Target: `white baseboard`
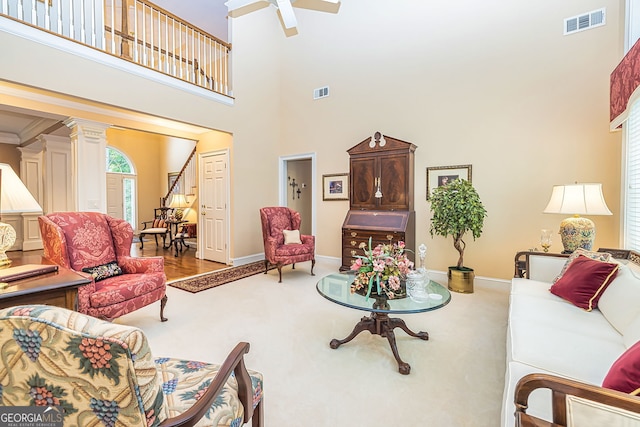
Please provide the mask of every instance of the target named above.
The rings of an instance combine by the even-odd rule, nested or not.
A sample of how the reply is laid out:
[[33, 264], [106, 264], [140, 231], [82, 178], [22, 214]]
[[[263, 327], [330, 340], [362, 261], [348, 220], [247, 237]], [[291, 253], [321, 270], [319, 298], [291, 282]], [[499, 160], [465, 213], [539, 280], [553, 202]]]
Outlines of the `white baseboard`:
[[[265, 259], [264, 253], [260, 253], [243, 257], [235, 258], [231, 259], [231, 265], [238, 266], [248, 264], [253, 262], [262, 261]], [[334, 264], [338, 267], [341, 265], [341, 259], [336, 257], [324, 256], [320, 255], [316, 255], [316, 261], [322, 261], [323, 263]]]
[[[481, 276], [475, 276], [475, 283], [482, 286], [510, 286], [511, 281], [507, 280]], [[264, 253], [260, 253], [232, 259], [231, 262], [231, 266], [239, 266], [255, 262], [264, 260]], [[441, 284], [446, 285], [448, 281], [447, 271], [427, 270], [431, 279]], [[337, 270], [341, 266], [342, 262], [341, 258], [329, 256], [316, 255], [316, 261], [320, 261], [326, 264], [336, 265], [335, 266]]]
[[315, 255], [316, 261], [321, 261], [328, 264], [333, 264], [338, 268], [341, 266], [342, 262], [341, 258], [328, 256], [316, 255], [316, 257]]
[[235, 258], [230, 259], [230, 265], [235, 266], [239, 266], [249, 264], [254, 262], [263, 261], [264, 261], [265, 257], [264, 258], [264, 253], [258, 253], [260, 254], [255, 254], [243, 257]]
[[[488, 277], [480, 276], [476, 276], [474, 282], [476, 284], [483, 286], [510, 286], [511, 281], [507, 280]], [[448, 273], [445, 271], [431, 270], [427, 270], [429, 275], [430, 279], [443, 285], [446, 285], [448, 282]]]

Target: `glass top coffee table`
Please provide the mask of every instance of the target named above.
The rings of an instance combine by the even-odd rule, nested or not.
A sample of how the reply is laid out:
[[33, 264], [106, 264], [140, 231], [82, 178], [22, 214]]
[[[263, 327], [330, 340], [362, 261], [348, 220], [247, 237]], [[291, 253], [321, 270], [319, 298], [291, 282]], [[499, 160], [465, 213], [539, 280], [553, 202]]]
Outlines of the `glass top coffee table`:
[[402, 319], [389, 317], [389, 314], [401, 314], [418, 313], [435, 310], [443, 307], [450, 302], [451, 294], [446, 288], [435, 282], [431, 281], [429, 285], [429, 291], [432, 296], [423, 302], [417, 302], [408, 297], [399, 299], [390, 299], [370, 296], [369, 298], [350, 291], [350, 287], [356, 275], [352, 273], [335, 273], [322, 278], [317, 284], [317, 290], [325, 298], [337, 304], [354, 309], [370, 312], [370, 315], [362, 317], [360, 321], [354, 328], [350, 335], [342, 340], [334, 339], [330, 341], [330, 347], [335, 350], [341, 345], [350, 341], [357, 336], [360, 332], [367, 331], [387, 338], [394, 356], [398, 364], [400, 374], [406, 375], [410, 373], [411, 366], [400, 359], [393, 330], [398, 327], [411, 336], [426, 340], [430, 339], [427, 332], [420, 332], [416, 333], [410, 330]]

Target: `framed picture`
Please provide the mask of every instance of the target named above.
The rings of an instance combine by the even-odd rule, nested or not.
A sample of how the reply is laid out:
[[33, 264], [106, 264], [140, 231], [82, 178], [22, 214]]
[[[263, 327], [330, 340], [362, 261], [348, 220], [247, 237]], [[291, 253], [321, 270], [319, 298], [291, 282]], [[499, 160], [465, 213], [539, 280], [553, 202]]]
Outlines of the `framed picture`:
[[331, 174], [323, 175], [323, 200], [349, 200], [349, 173], [343, 174]]
[[[168, 173], [168, 186], [167, 190], [169, 190], [173, 184], [177, 179], [180, 173], [176, 172], [172, 172], [174, 173]], [[178, 182], [174, 188], [174, 189], [171, 194], [176, 194], [181, 193], [180, 182]]]
[[436, 188], [459, 178], [471, 182], [472, 178], [472, 165], [458, 165], [454, 166], [426, 167], [426, 200], [429, 200], [432, 191]]

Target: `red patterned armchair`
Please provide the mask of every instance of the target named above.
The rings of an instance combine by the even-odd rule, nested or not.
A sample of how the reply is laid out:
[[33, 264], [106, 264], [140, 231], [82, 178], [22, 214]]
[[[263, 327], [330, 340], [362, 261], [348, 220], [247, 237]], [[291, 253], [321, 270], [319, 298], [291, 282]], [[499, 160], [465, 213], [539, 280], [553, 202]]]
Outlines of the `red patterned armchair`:
[[44, 257], [57, 265], [76, 271], [93, 279], [91, 283], [78, 289], [78, 311], [102, 319], [111, 320], [160, 300], [160, 319], [165, 322], [164, 309], [167, 301], [166, 290], [166, 277], [164, 271], [164, 259], [160, 257], [130, 257], [133, 234], [132, 228], [126, 221], [95, 212], [58, 212], [38, 217], [44, 248]]
[[296, 262], [311, 261], [311, 275], [314, 275], [313, 270], [315, 263], [315, 237], [310, 235], [300, 235], [299, 231], [301, 222], [300, 213], [286, 207], [266, 207], [260, 209], [265, 256], [265, 275], [268, 271], [269, 264], [275, 265], [279, 273], [279, 282], [282, 282], [282, 266], [291, 264], [294, 269]]

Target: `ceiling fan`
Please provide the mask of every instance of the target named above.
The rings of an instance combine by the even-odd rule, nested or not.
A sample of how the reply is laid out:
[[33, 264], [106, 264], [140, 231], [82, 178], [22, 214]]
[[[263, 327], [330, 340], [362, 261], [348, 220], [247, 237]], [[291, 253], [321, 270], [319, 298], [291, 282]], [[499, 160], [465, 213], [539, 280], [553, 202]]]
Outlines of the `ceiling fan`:
[[229, 16], [233, 18], [238, 17], [263, 8], [273, 5], [277, 8], [285, 32], [293, 30], [294, 34], [296, 33], [297, 22], [293, 8], [294, 7], [332, 13], [337, 13], [341, 4], [339, 0], [229, 0], [224, 3], [228, 8]]

